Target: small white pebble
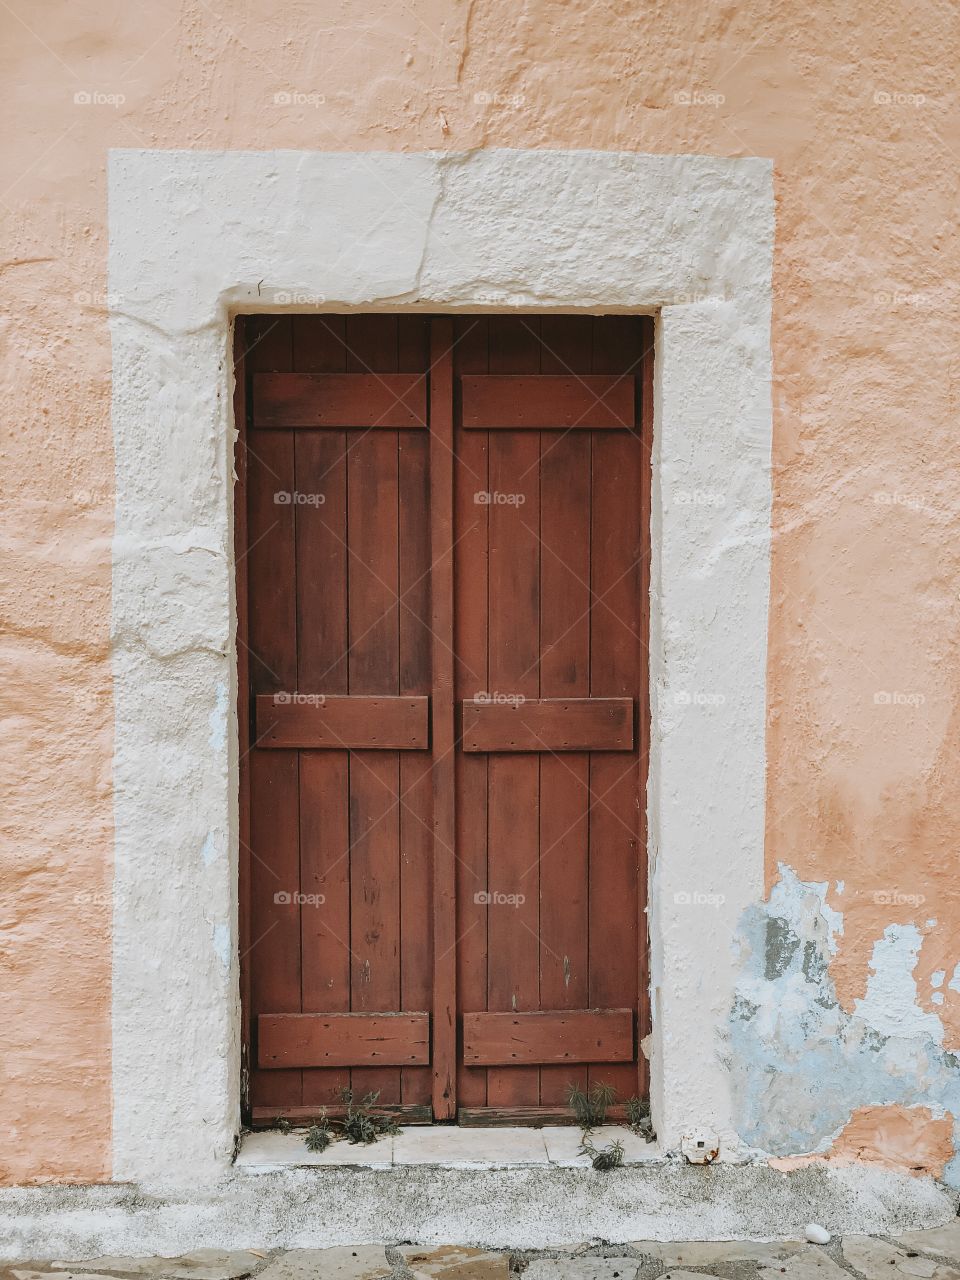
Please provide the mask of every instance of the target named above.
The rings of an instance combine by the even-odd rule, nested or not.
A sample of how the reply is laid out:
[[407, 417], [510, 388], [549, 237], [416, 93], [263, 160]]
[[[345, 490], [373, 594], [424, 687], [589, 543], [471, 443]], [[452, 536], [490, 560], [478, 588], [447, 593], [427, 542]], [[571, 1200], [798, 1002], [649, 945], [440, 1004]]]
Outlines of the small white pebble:
[[807, 1240], [813, 1243], [824, 1245], [830, 1242], [831, 1237], [829, 1232], [819, 1224], [811, 1222], [806, 1225], [805, 1232], [805, 1236]]

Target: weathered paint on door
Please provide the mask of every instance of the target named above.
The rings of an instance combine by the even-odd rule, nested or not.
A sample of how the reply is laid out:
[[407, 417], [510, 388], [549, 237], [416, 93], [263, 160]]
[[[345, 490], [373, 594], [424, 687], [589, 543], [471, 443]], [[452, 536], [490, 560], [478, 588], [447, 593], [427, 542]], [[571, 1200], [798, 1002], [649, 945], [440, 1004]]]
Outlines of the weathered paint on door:
[[569, 1083], [610, 1082], [622, 1099], [645, 1091], [646, 970], [643, 788], [647, 750], [646, 678], [651, 322], [643, 317], [251, 316], [238, 326], [238, 589], [240, 640], [243, 992], [252, 1118], [259, 1123], [334, 1109], [346, 1084], [413, 1119], [524, 1120], [563, 1111]]

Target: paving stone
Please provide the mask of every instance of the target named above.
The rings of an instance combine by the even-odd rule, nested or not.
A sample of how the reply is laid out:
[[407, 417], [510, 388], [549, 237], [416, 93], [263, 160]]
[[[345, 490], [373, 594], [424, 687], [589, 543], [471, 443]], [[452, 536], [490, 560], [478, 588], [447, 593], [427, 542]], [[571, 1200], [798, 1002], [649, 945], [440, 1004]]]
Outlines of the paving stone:
[[409, 1269], [418, 1280], [432, 1280], [436, 1277], [445, 1280], [509, 1280], [509, 1255], [463, 1246], [442, 1246], [434, 1248], [411, 1246], [402, 1246], [399, 1251], [403, 1256]]
[[175, 1280], [235, 1280], [248, 1275], [262, 1264], [262, 1258], [248, 1251], [230, 1251], [214, 1249], [201, 1249], [175, 1258], [149, 1257], [131, 1258], [107, 1256], [81, 1261], [55, 1261], [49, 1265], [62, 1275], [64, 1271], [82, 1272], [89, 1278], [95, 1272], [134, 1277], [169, 1277]]
[[[628, 1257], [614, 1258], [601, 1258], [586, 1256], [550, 1259], [538, 1258], [530, 1262], [523, 1274], [523, 1280], [636, 1280], [639, 1270], [638, 1259]], [[702, 1275], [695, 1280], [704, 1280]]]
[[779, 1262], [775, 1260], [759, 1269], [758, 1280], [848, 1280], [848, 1273], [833, 1260], [823, 1247], [804, 1243], [794, 1252]]
[[906, 1232], [897, 1237], [898, 1243], [908, 1251], [919, 1250], [942, 1255], [949, 1258], [960, 1260], [960, 1220], [939, 1228]]
[[911, 1257], [908, 1250], [901, 1249], [875, 1237], [844, 1237], [842, 1244], [843, 1256], [848, 1263], [870, 1280], [876, 1280], [880, 1277], [906, 1276], [918, 1277], [922, 1280], [960, 1280], [960, 1270], [935, 1262], [930, 1258], [921, 1256]]
[[639, 1252], [661, 1259], [666, 1267], [684, 1266], [700, 1268], [714, 1265], [745, 1261], [782, 1264], [782, 1260], [803, 1250], [805, 1245], [798, 1241], [757, 1242], [758, 1241], [697, 1241], [670, 1243], [651, 1241], [636, 1241], [630, 1246]]
[[60, 1270], [55, 1272], [24, 1269], [9, 1269], [8, 1275], [16, 1280], [117, 1280], [116, 1274], [110, 1275], [93, 1272], [67, 1271]]
[[664, 1273], [662, 1280], [718, 1280], [718, 1278], [710, 1274], [712, 1273], [701, 1271], [694, 1272], [672, 1268]]
[[671, 1267], [671, 1270], [663, 1272], [662, 1280], [718, 1280], [717, 1276], [710, 1275], [710, 1271], [683, 1271], [679, 1270], [675, 1267]]
[[357, 1245], [320, 1249], [288, 1250], [275, 1259], [258, 1275], [257, 1280], [378, 1280], [389, 1275], [392, 1269], [382, 1245]]

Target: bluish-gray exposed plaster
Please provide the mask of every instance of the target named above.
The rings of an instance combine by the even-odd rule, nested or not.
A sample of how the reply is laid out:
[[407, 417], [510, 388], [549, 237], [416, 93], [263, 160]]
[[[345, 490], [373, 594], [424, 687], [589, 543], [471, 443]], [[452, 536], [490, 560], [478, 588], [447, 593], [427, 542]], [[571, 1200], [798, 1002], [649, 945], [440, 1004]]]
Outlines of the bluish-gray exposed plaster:
[[[913, 973], [923, 936], [915, 925], [890, 924], [874, 947], [866, 993], [850, 1014], [840, 1007], [828, 966], [843, 932], [843, 916], [826, 904], [827, 883], [802, 883], [791, 869], [781, 863], [780, 878], [767, 901], [745, 911], [738, 938], [741, 971], [729, 1023], [732, 1087], [741, 1136], [753, 1146], [779, 1157], [827, 1150], [858, 1107], [887, 1105], [925, 1106], [936, 1116], [960, 1116], [960, 1059], [943, 1048], [943, 1026], [937, 1014], [920, 1008]], [[955, 1155], [943, 1175], [950, 1186], [960, 1186], [960, 1155]], [[954, 1123], [954, 1150], [960, 1149], [960, 1125]]]

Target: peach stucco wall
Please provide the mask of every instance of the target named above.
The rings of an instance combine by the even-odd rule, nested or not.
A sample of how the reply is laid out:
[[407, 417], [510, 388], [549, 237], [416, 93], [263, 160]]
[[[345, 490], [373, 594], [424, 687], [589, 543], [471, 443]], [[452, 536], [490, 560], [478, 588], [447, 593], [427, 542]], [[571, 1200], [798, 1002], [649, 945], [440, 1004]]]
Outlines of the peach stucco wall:
[[[890, 925], [915, 925], [922, 940], [915, 970], [920, 1008], [943, 1019], [946, 1047], [960, 1047], [960, 981], [949, 985], [960, 954], [960, 883], [954, 869], [960, 809], [960, 671], [956, 635], [960, 596], [958, 433], [956, 178], [960, 131], [954, 83], [960, 40], [954, 7], [943, 2], [809, 5], [787, 0], [742, 5], [498, 0], [319, 5], [248, 2], [12, 3], [0, 14], [0, 61], [5, 99], [3, 362], [6, 688], [1, 783], [5, 837], [0, 1006], [4, 1111], [14, 1129], [0, 1176], [7, 1181], [102, 1179], [110, 1174], [110, 942], [112, 706], [108, 663], [112, 470], [106, 294], [106, 158], [109, 147], [385, 149], [584, 148], [773, 158], [777, 201], [774, 316], [775, 518], [770, 622], [767, 858], [771, 888], [784, 862], [802, 882], [828, 882], [827, 903], [844, 918], [830, 973], [848, 1014], [864, 995], [876, 947]], [[928, 1113], [941, 1147], [945, 1120]]]

